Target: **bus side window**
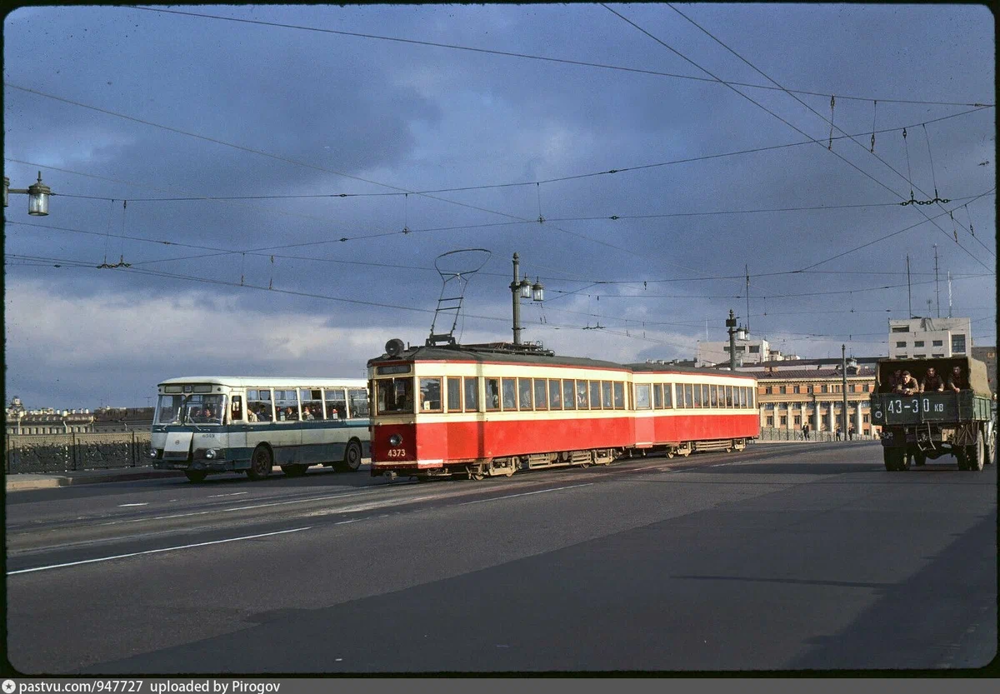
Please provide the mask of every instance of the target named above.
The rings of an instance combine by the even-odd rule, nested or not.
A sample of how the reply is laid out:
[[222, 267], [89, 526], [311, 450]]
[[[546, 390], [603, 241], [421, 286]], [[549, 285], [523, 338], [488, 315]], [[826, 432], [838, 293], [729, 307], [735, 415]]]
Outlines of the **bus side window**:
[[232, 398], [231, 415], [230, 419], [234, 422], [243, 420], [242, 403], [242, 396], [234, 395]]

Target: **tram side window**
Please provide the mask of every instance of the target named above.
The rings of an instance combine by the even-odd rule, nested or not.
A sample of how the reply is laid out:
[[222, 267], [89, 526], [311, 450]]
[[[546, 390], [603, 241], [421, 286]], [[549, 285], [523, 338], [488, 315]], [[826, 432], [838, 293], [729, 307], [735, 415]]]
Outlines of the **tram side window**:
[[520, 410], [532, 410], [532, 382], [530, 378], [519, 378], [518, 381], [519, 407]]
[[478, 411], [478, 403], [479, 377], [464, 377], [464, 403], [466, 412], [474, 412]]
[[462, 383], [460, 377], [447, 377], [448, 412], [462, 412]]
[[562, 385], [560, 380], [554, 379], [549, 379], [549, 401], [550, 409], [559, 410], [563, 408], [562, 399]]
[[302, 410], [302, 419], [307, 421], [323, 419], [322, 392], [320, 389], [300, 389], [299, 394]]
[[570, 410], [572, 409], [576, 409], [575, 389], [574, 380], [569, 379], [565, 379], [562, 381], [563, 387], [563, 395], [562, 400], [564, 409]]
[[486, 378], [485, 409], [488, 411], [495, 411], [500, 409], [500, 380], [495, 378]]
[[693, 405], [695, 407], [700, 408], [702, 404], [702, 397], [701, 386], [698, 384], [693, 384], [693, 398], [694, 396]]
[[709, 385], [709, 397], [708, 406], [714, 408], [718, 406], [718, 389], [716, 385]]
[[578, 409], [589, 409], [588, 385], [588, 381], [584, 380], [576, 380], [576, 400]]
[[[414, 381], [411, 377], [376, 379], [377, 389], [377, 414], [410, 414], [414, 412], [414, 402], [413, 395]], [[331, 391], [327, 391], [327, 396], [329, 401]]]
[[[346, 419], [347, 415], [345, 389], [325, 389], [326, 411], [327, 419], [333, 420], [340, 419]], [[410, 379], [390, 379], [393, 381], [406, 381]], [[380, 412], [386, 412], [390, 410], [383, 410], [380, 405]], [[379, 381], [388, 385], [388, 381]]]
[[710, 386], [703, 384], [701, 387], [702, 391], [702, 395], [703, 407], [709, 407], [710, 397], [709, 392]]
[[270, 389], [247, 390], [247, 400], [248, 420], [251, 422], [268, 422], [273, 421], [274, 416], [273, 412], [271, 394]]
[[601, 381], [601, 400], [603, 409], [613, 409], [611, 382], [609, 381]]
[[277, 420], [280, 422], [290, 422], [299, 420], [299, 406], [296, 390], [280, 390], [276, 389], [274, 392], [275, 404], [277, 412]]
[[590, 381], [590, 405], [591, 409], [601, 409], [601, 385], [600, 381]]
[[[663, 409], [663, 392], [661, 384], [652, 384], [653, 407], [656, 409]], [[637, 404], [638, 406], [639, 400], [637, 396]]]
[[534, 379], [534, 387], [535, 409], [538, 410], [542, 410], [547, 409], [547, 383], [546, 379]]
[[665, 383], [663, 386], [663, 405], [665, 409], [673, 408], [673, 385], [669, 383]]
[[740, 387], [740, 404], [739, 402], [741, 408], [745, 408], [747, 406], [746, 387]]
[[350, 404], [349, 417], [353, 419], [362, 418], [367, 418], [370, 416], [368, 395], [367, 389], [350, 389], [348, 390]]
[[635, 402], [637, 410], [649, 410], [651, 407], [651, 388], [650, 384], [635, 384]]
[[442, 410], [441, 385], [441, 378], [419, 378], [420, 398], [420, 412], [439, 412]]
[[624, 392], [624, 383], [616, 380], [613, 384], [613, 391], [614, 409], [625, 409], [626, 405]]
[[512, 378], [502, 378], [502, 404], [504, 410], [517, 410], [517, 392], [516, 379]]
[[732, 386], [726, 386], [726, 407], [733, 408], [733, 390]]

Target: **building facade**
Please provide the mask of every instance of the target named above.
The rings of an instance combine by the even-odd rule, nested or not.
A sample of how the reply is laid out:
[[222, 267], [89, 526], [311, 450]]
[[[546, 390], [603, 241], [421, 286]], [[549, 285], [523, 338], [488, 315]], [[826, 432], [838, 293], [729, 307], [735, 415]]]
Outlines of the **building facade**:
[[890, 319], [889, 324], [889, 357], [894, 358], [943, 358], [955, 356], [971, 355], [972, 343], [971, 322], [970, 318], [911, 318], [909, 319]]
[[[758, 401], [760, 409], [760, 423], [762, 428], [782, 429], [800, 432], [807, 421], [812, 432], [835, 432], [841, 428], [844, 396], [842, 371], [837, 367], [753, 371], [758, 380]], [[870, 366], [854, 364], [847, 367], [848, 432], [852, 427], [856, 434], [871, 435], [879, 431], [871, 424], [869, 396], [875, 387], [875, 370]]]

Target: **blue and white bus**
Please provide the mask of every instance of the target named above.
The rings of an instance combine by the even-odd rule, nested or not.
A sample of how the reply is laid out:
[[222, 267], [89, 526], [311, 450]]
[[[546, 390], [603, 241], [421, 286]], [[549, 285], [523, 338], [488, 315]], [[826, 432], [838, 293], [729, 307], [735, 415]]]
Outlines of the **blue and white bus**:
[[370, 457], [370, 427], [367, 382], [363, 379], [284, 378], [264, 377], [186, 377], [166, 380], [158, 385], [157, 407], [151, 431], [151, 456], [155, 468], [183, 470], [190, 481], [201, 482], [211, 472], [245, 471], [251, 480], [265, 479], [277, 464], [288, 477], [302, 476], [313, 464], [324, 464], [343, 471], [357, 471], [364, 457]]

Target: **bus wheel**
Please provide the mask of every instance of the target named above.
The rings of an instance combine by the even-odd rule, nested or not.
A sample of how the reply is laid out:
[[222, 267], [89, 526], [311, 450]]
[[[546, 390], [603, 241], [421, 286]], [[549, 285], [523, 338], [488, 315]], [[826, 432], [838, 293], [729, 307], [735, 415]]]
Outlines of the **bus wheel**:
[[252, 455], [251, 462], [251, 467], [247, 470], [247, 474], [250, 479], [255, 481], [264, 479], [271, 473], [273, 466], [273, 457], [270, 449], [265, 445], [262, 444], [257, 446]]
[[982, 471], [985, 463], [985, 449], [984, 438], [981, 430], [978, 430], [975, 443], [966, 448], [966, 460], [967, 462], [966, 469], [972, 471]]
[[361, 464], [362, 456], [362, 452], [360, 444], [357, 441], [353, 440], [348, 443], [343, 461], [336, 466], [339, 471], [350, 472], [354, 472], [358, 470]]
[[281, 467], [282, 472], [289, 477], [299, 477], [305, 475], [308, 468], [306, 465], [286, 465]]
[[184, 474], [189, 481], [193, 483], [198, 483], [203, 482], [206, 478], [208, 473], [204, 470], [186, 470]]

